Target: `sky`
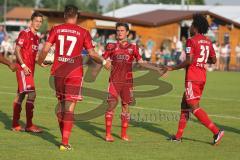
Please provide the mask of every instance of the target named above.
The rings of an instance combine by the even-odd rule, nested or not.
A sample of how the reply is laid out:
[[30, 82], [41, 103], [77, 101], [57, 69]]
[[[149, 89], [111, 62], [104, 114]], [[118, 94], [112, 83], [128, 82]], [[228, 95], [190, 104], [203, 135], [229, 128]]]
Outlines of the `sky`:
[[[240, 5], [240, 0], [205, 0], [205, 3], [208, 5], [212, 5], [218, 3], [228, 5]], [[111, 1], [114, 1], [112, 0], [100, 0], [100, 4], [101, 4], [106, 7]]]

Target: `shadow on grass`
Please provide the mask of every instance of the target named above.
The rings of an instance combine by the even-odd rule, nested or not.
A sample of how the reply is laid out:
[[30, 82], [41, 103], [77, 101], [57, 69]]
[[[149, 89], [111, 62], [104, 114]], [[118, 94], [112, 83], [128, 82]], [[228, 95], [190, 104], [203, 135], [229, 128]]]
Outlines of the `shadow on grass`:
[[161, 128], [160, 127], [158, 124], [149, 122], [139, 122], [131, 120], [130, 123], [132, 125], [135, 127], [139, 127], [151, 132], [160, 134], [164, 136], [165, 137], [170, 137], [171, 135], [165, 130]]
[[[232, 126], [228, 126], [217, 123], [214, 122], [218, 128], [222, 129], [227, 132], [231, 132], [236, 134], [240, 134], [240, 129], [231, 127]], [[201, 125], [202, 125], [199, 121], [195, 119], [191, 119], [191, 122], [198, 123]]]
[[[56, 136], [55, 136], [48, 132], [49, 129], [45, 127], [41, 126], [38, 126], [43, 129], [43, 133], [37, 133], [25, 132], [25, 133], [35, 136], [39, 137], [44, 140], [55, 145], [59, 145], [59, 143], [60, 142], [56, 141]], [[10, 130], [11, 130], [12, 121], [10, 117], [5, 113], [1, 111], [0, 112], [0, 123], [1, 121], [4, 125], [5, 129]], [[25, 125], [21, 120], [20, 122], [21, 126], [25, 126]]]
[[[79, 122], [75, 122], [75, 125], [81, 129], [100, 139], [105, 140], [105, 124], [98, 123], [94, 122], [84, 121], [80, 122], [82, 121], [77, 121]], [[120, 136], [116, 134], [112, 133], [113, 136], [119, 138], [120, 138]], [[113, 126], [113, 128], [117, 126], [113, 125], [112, 128]], [[97, 133], [100, 132], [101, 132], [101, 134]], [[102, 127], [97, 127], [100, 126]]]

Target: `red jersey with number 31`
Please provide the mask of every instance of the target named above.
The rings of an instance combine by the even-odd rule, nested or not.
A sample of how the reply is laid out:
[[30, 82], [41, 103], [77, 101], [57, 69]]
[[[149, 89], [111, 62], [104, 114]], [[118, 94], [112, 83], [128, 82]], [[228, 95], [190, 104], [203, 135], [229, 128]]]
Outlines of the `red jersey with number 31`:
[[206, 69], [205, 67], [207, 63], [209, 56], [211, 57], [215, 57], [215, 52], [213, 48], [212, 43], [207, 37], [201, 34], [198, 34], [187, 40], [186, 49], [186, 54], [190, 54], [193, 55], [193, 60], [191, 64], [187, 67], [186, 72], [185, 80], [188, 81], [198, 81], [205, 82], [206, 80]]
[[[81, 53], [83, 49], [87, 50], [93, 48], [92, 39], [89, 32], [85, 29], [75, 24], [70, 24], [66, 23], [64, 24], [63, 24], [52, 27], [48, 37], [47, 42], [54, 44], [55, 42], [55, 53], [54, 60], [52, 68], [52, 74], [54, 75], [57, 70], [60, 72], [71, 72], [71, 76], [75, 76], [80, 77], [83, 75], [82, 58]], [[67, 70], [68, 71], [61, 70], [63, 69]]]

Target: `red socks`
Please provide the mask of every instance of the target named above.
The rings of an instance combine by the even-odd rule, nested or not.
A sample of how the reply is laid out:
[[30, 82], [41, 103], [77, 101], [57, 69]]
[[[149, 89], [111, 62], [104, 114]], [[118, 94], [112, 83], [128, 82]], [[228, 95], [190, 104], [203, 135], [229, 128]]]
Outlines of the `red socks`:
[[35, 103], [31, 101], [27, 101], [26, 104], [26, 128], [28, 128], [32, 126], [33, 125], [32, 121], [33, 115], [34, 104], [32, 103]]
[[130, 118], [130, 113], [123, 113], [122, 111], [121, 116], [121, 125], [122, 123], [121, 136], [123, 137], [127, 136], [127, 131], [128, 125]]
[[217, 128], [215, 124], [210, 120], [206, 112], [201, 108], [198, 108], [194, 110], [193, 113], [204, 126], [205, 126], [210, 130], [211, 130], [214, 135], [217, 134], [218, 134], [219, 130], [219, 128]]
[[16, 127], [19, 126], [19, 122], [21, 110], [22, 110], [21, 103], [18, 103], [14, 102], [13, 107], [13, 116], [12, 127]]
[[180, 139], [182, 137], [184, 129], [185, 129], [186, 125], [190, 115], [189, 115], [190, 113], [188, 109], [182, 109], [181, 111], [180, 118], [178, 126], [178, 130], [176, 136], [177, 139]]
[[60, 125], [60, 130], [62, 125], [62, 144], [67, 145], [69, 144], [69, 140], [71, 132], [73, 125], [74, 116], [73, 112], [67, 111], [65, 112], [64, 112], [62, 124], [60, 122], [61, 127]]
[[105, 114], [105, 120], [106, 132], [106, 136], [109, 135], [111, 135], [112, 122], [113, 118], [113, 111], [107, 111]]

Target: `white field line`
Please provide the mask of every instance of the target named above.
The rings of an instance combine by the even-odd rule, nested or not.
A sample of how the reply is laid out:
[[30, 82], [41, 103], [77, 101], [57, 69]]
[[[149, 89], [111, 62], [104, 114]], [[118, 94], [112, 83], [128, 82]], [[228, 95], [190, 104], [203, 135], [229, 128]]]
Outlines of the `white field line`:
[[[156, 108], [146, 108], [134, 106], [134, 107], [131, 108], [134, 109], [146, 110], [157, 111], [164, 112], [173, 113], [181, 113], [178, 111], [172, 110], [168, 110]], [[221, 115], [209, 114], [210, 117], [222, 118], [227, 119], [231, 119], [240, 120], [240, 117], [231, 116], [227, 115]], [[37, 98], [41, 99], [56, 100], [57, 102], [57, 99], [52, 97], [38, 96], [37, 97]], [[97, 105], [98, 104], [102, 102], [97, 103], [96, 101], [84, 101], [84, 103], [95, 104]], [[0, 92], [0, 94], [16, 95], [16, 93], [6, 92]]]
[[[223, 98], [221, 98], [217, 97], [219, 98], [215, 97], [202, 97], [202, 99], [212, 100], [221, 101], [229, 101], [236, 102], [240, 102], [240, 99], [226, 98], [221, 97]], [[168, 95], [164, 94], [166, 95], [161, 95], [159, 96], [165, 97], [178, 98], [182, 98], [182, 95]], [[53, 91], [54, 93], [54, 90], [50, 88], [39, 88], [35, 90], [40, 90]], [[17, 91], [17, 87], [10, 87], [4, 86], [0, 86], [0, 88], [3, 88], [16, 89]], [[160, 97], [158, 96], [156, 97], [146, 97], [146, 99], [155, 99]], [[134, 90], [137, 91], [144, 91], [142, 90]], [[6, 93], [8, 93], [7, 91]]]

